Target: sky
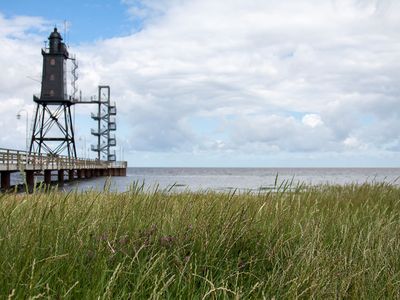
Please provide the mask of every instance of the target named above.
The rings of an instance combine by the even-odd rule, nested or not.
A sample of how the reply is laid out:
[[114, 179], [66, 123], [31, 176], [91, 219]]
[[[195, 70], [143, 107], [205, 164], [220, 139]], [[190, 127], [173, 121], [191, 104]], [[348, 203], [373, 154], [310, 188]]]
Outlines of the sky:
[[[129, 166], [152, 167], [400, 167], [400, 102], [400, 2], [396, 0], [174, 0], [165, 1], [157, 0], [76, 0], [62, 1], [2, 0], [0, 4], [0, 123], [0, 147], [25, 149], [25, 122], [14, 117], [20, 109], [27, 111], [31, 123], [34, 107], [31, 95], [40, 91], [42, 60], [40, 50], [55, 25], [59, 28], [67, 42], [70, 53], [76, 54], [79, 64], [79, 88], [85, 97], [95, 96], [98, 85], [108, 84], [118, 109], [117, 156], [129, 161]], [[96, 125], [89, 117], [92, 107], [76, 105], [76, 135], [78, 155], [82, 157], [95, 138], [90, 136], [90, 128]]]

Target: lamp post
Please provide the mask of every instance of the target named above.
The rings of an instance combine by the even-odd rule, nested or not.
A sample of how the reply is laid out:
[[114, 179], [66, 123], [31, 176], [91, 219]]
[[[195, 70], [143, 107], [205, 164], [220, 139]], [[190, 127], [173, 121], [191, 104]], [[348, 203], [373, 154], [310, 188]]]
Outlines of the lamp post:
[[16, 116], [19, 121], [21, 118], [21, 114], [23, 111], [26, 115], [26, 133], [25, 140], [26, 144], [25, 151], [28, 152], [28, 137], [29, 127], [28, 123], [29, 125], [28, 118], [29, 120], [29, 115], [28, 111], [24, 110], [26, 109], [22, 109], [18, 111]]
[[84, 143], [84, 144], [82, 148], [82, 155], [86, 161], [87, 156], [86, 158], [87, 154], [86, 153], [86, 136], [82, 136], [84, 137], [79, 137], [79, 141], [82, 141], [83, 139]]
[[124, 161], [124, 149], [121, 145], [120, 148], [120, 157], [119, 155], [120, 159], [118, 160], [123, 161]]
[[121, 145], [123, 145], [123, 141], [122, 139], [118, 139], [119, 151], [119, 161], [124, 161], [124, 147]]

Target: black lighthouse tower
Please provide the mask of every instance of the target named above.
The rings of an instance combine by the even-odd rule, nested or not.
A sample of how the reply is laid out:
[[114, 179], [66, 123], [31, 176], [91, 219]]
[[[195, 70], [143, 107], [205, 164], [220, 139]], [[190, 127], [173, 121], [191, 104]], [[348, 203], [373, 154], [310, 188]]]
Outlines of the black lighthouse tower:
[[71, 113], [71, 106], [74, 105], [74, 99], [67, 94], [66, 62], [69, 58], [69, 54], [61, 36], [55, 27], [49, 38], [49, 47], [42, 49], [43, 63], [43, 70], [40, 96], [34, 96], [32, 100], [37, 104], [32, 134], [32, 138], [29, 152], [42, 154], [46, 153], [53, 156], [64, 154], [72, 158], [76, 158], [76, 150], [73, 125]]

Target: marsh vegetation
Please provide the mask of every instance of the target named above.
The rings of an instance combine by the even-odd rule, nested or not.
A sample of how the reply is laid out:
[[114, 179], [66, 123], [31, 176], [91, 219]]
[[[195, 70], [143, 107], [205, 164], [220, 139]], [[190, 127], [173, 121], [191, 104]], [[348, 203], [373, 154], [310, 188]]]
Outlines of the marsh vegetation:
[[69, 298], [73, 299], [144, 298], [204, 299], [227, 298], [277, 298], [350, 298], [359, 299], [400, 298], [400, 188], [387, 184], [376, 184], [287, 188], [287, 186], [259, 194], [243, 193], [188, 192], [176, 193], [165, 191], [145, 191], [142, 186], [135, 184], [126, 193], [100, 192], [37, 192], [33, 194], [2, 194], [0, 201], [0, 298]]

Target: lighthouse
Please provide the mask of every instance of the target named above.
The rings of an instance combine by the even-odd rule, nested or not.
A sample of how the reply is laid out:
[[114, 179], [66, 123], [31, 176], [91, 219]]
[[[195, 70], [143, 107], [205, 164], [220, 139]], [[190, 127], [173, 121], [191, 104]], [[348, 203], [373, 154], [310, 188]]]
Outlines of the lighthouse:
[[69, 56], [66, 45], [62, 41], [63, 39], [55, 27], [54, 30], [49, 37], [49, 49], [42, 49], [43, 63], [42, 82], [40, 100], [47, 102], [54, 102], [61, 103], [68, 100], [66, 80], [66, 63]]
[[72, 158], [76, 158], [76, 150], [73, 125], [71, 113], [71, 106], [75, 104], [74, 99], [67, 94], [67, 62], [69, 58], [69, 53], [60, 33], [55, 29], [50, 33], [48, 47], [42, 48], [43, 63], [41, 89], [40, 95], [34, 95], [33, 99], [36, 104], [36, 109], [31, 141], [30, 148], [30, 153], [48, 154], [54, 156], [58, 156], [62, 154]]

